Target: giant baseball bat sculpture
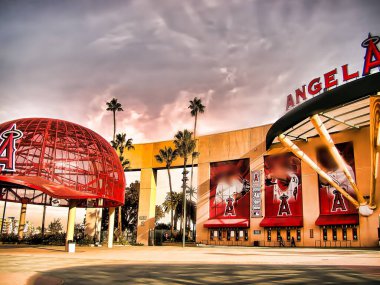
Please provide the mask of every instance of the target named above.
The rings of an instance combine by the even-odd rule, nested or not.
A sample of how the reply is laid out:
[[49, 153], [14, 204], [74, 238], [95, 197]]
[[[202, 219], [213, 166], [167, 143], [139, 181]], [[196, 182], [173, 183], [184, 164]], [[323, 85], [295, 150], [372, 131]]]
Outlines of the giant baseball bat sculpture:
[[370, 195], [369, 206], [372, 210], [376, 208], [376, 203], [375, 199], [376, 195], [376, 189], [378, 186], [378, 182], [377, 182], [379, 174], [380, 152], [380, 96], [380, 92], [378, 92], [377, 95], [370, 97], [370, 129], [371, 163], [371, 180]]
[[300, 159], [305, 163], [308, 165], [322, 177], [332, 186], [338, 191], [349, 201], [356, 207], [357, 207], [358, 209], [359, 205], [358, 201], [351, 196], [342, 188], [326, 173], [311, 159], [308, 156], [283, 134], [280, 134], [278, 137], [279, 141], [288, 149]]
[[320, 137], [327, 147], [333, 158], [337, 164], [340, 169], [342, 169], [346, 177], [354, 190], [357, 197], [358, 202], [362, 205], [367, 205], [367, 202], [365, 201], [363, 196], [356, 184], [355, 181], [350, 173], [344, 160], [337, 149], [331, 137], [323, 123], [320, 118], [318, 114], [311, 116], [310, 120], [319, 134]]
[[377, 184], [378, 172], [379, 168], [380, 144], [380, 123], [378, 124], [376, 140], [374, 148], [375, 155], [374, 156], [374, 161], [372, 177], [372, 183], [371, 187], [372, 187], [370, 195], [370, 200], [369, 204], [371, 209], [376, 209], [375, 196]]

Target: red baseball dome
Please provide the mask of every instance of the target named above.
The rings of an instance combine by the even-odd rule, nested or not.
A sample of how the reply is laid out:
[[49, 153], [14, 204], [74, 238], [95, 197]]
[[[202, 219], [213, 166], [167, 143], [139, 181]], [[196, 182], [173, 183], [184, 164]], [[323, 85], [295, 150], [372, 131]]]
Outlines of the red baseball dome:
[[91, 206], [100, 207], [118, 206], [124, 203], [125, 183], [124, 171], [116, 152], [104, 138], [89, 129], [74, 123], [56, 119], [36, 118], [27, 118], [7, 122], [0, 124], [0, 186], [2, 190], [0, 199], [15, 202], [25, 201], [31, 204], [41, 204], [67, 206], [70, 199], [81, 200], [80, 206], [85, 206], [90, 202]]

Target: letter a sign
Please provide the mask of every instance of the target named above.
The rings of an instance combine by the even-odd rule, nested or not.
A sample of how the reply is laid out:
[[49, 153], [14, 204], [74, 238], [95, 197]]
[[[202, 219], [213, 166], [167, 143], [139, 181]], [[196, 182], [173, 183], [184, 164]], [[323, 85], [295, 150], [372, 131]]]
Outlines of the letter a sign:
[[15, 167], [15, 159], [16, 149], [15, 142], [23, 136], [23, 133], [19, 130], [16, 129], [16, 124], [14, 124], [7, 130], [6, 130], [0, 134], [0, 172], [4, 171], [9, 172], [13, 172], [16, 170]]
[[261, 210], [261, 173], [258, 169], [257, 171], [252, 171], [251, 175], [252, 183], [252, 198], [251, 217], [254, 218], [258, 218], [262, 217]]

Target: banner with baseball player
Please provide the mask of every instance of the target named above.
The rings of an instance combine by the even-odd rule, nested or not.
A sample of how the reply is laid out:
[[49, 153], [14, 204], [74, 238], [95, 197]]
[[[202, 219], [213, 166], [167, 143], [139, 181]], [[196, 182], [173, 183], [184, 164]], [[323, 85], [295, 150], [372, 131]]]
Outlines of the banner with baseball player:
[[[358, 212], [354, 205], [347, 200], [344, 196], [320, 176], [319, 177], [319, 195], [320, 215], [334, 215], [357, 214]], [[317, 148], [317, 160], [320, 167], [340, 186], [353, 197], [356, 198], [355, 192], [342, 169], [339, 168], [335, 161], [331, 156], [330, 151], [324, 146]], [[335, 145], [343, 159], [351, 176], [355, 179], [355, 168], [353, 146], [352, 142], [346, 142]]]
[[265, 218], [260, 225], [265, 226], [302, 226], [303, 209], [302, 206], [302, 192], [301, 169], [301, 160], [291, 153], [283, 153], [281, 154], [264, 156], [265, 191]]
[[250, 219], [250, 170], [249, 159], [241, 159], [237, 160], [211, 163], [210, 168], [210, 219], [237, 219], [241, 218], [246, 219]]

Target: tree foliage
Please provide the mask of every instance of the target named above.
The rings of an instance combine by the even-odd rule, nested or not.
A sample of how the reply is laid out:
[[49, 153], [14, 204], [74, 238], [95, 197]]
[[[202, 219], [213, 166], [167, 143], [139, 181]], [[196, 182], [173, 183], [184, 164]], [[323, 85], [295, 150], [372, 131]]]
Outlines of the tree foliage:
[[[121, 207], [122, 209], [121, 214], [122, 212], [122, 227], [127, 230], [133, 234], [133, 239], [136, 239], [137, 226], [138, 216], [138, 207], [139, 199], [140, 183], [137, 181], [130, 184], [130, 186], [126, 187], [125, 196], [125, 204]], [[104, 209], [102, 220], [102, 230], [104, 231], [108, 230], [109, 214], [108, 209]], [[115, 228], [117, 225], [117, 221], [115, 218]], [[121, 208], [119, 207], [117, 211]]]
[[[177, 159], [178, 155], [178, 150], [176, 149], [173, 150], [171, 147], [166, 147], [166, 145], [164, 149], [160, 149], [158, 154], [156, 155], [155, 156], [156, 161], [160, 163], [165, 163], [166, 168], [167, 170], [169, 181], [169, 185], [170, 191], [169, 195], [171, 196], [173, 192], [172, 189], [172, 185], [170, 169], [173, 162], [173, 161]], [[169, 207], [172, 209], [170, 215], [171, 213], [171, 233], [173, 236], [174, 226], [174, 218], [173, 207]]]
[[156, 205], [155, 208], [155, 220], [156, 222], [162, 219], [165, 215], [165, 213], [160, 205]]
[[124, 170], [127, 170], [130, 166], [130, 161], [125, 157], [124, 152], [126, 150], [130, 150], [134, 149], [133, 143], [133, 139], [132, 138], [126, 139], [126, 134], [124, 133], [120, 133], [122, 134], [116, 134], [115, 140], [111, 141], [111, 146], [115, 149], [119, 157], [120, 163], [121, 163]]
[[48, 226], [48, 230], [52, 235], [57, 234], [63, 231], [63, 226], [60, 219], [58, 218], [59, 219], [54, 219]]
[[195, 97], [194, 99], [189, 101], [190, 105], [188, 107], [191, 111], [191, 115], [193, 116], [197, 116], [198, 113], [204, 113], [206, 107], [202, 104], [202, 102], [200, 98]]

